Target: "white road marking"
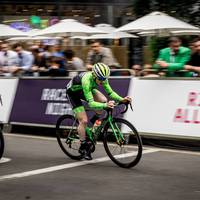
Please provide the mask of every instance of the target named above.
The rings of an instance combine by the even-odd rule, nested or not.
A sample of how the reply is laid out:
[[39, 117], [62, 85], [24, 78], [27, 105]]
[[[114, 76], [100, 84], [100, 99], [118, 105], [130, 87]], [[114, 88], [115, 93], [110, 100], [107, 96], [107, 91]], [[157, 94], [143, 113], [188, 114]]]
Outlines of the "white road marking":
[[0, 160], [0, 164], [3, 163], [5, 163], [11, 161], [11, 159], [10, 158], [6, 158], [2, 157]]
[[[60, 165], [55, 166], [51, 167], [45, 168], [29, 171], [24, 172], [20, 173], [17, 173], [8, 175], [0, 176], [0, 181], [2, 181], [12, 179], [21, 178], [36, 175], [48, 173], [61, 170], [66, 169], [77, 167], [90, 164], [98, 163], [108, 161], [111, 159], [108, 157], [103, 157], [101, 158], [94, 159], [90, 161], [80, 161], [72, 163]], [[137, 153], [126, 153], [128, 154], [119, 155], [115, 156], [119, 158], [127, 156], [126, 157], [134, 156]], [[150, 149], [148, 150], [144, 150], [143, 153], [144, 154], [152, 153], [157, 152], [160, 150]]]

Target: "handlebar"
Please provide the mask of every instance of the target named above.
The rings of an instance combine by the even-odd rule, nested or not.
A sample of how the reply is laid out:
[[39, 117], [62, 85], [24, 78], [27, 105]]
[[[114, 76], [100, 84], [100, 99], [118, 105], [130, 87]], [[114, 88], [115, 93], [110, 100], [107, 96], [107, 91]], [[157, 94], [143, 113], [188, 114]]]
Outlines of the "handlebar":
[[126, 102], [128, 103], [119, 103], [118, 105], [124, 104], [125, 105], [125, 109], [120, 113], [123, 114], [126, 112], [127, 112], [129, 105], [132, 111], [133, 111], [132, 103], [130, 102]]
[[[129, 106], [129, 104], [132, 111], [133, 111], [132, 103], [130, 102], [122, 103], [124, 102], [121, 102], [117, 103], [113, 106], [115, 107], [119, 105], [125, 105], [125, 107], [123, 111], [121, 112], [119, 113], [121, 114], [125, 114], [123, 113], [127, 112]], [[106, 108], [104, 109], [108, 112], [111, 112], [112, 114], [113, 108]]]

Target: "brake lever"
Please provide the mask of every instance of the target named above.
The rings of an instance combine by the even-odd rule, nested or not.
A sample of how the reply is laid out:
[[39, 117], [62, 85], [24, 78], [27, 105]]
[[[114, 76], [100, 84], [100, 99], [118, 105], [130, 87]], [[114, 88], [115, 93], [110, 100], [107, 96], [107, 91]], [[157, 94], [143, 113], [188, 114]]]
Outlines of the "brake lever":
[[132, 111], [133, 111], [132, 103], [129, 104]]

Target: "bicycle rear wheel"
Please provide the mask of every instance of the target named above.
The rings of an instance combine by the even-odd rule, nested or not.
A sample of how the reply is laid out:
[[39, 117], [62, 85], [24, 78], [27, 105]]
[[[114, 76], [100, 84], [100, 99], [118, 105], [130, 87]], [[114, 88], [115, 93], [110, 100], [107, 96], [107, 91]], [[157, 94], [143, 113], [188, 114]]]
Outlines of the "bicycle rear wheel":
[[2, 158], [4, 150], [4, 139], [3, 134], [0, 128], [0, 160]]
[[118, 118], [114, 118], [113, 121], [113, 130], [108, 123], [104, 129], [104, 147], [106, 152], [112, 161], [118, 165], [119, 166], [125, 168], [129, 168], [134, 166], [140, 161], [142, 154], [142, 141], [137, 131], [133, 125], [131, 123], [124, 119]]
[[71, 158], [76, 160], [80, 160], [81, 158], [81, 156], [79, 152], [80, 142], [78, 132], [77, 133], [78, 122], [73, 115], [63, 115], [57, 120], [56, 127], [56, 135], [58, 143], [60, 147], [65, 154]]

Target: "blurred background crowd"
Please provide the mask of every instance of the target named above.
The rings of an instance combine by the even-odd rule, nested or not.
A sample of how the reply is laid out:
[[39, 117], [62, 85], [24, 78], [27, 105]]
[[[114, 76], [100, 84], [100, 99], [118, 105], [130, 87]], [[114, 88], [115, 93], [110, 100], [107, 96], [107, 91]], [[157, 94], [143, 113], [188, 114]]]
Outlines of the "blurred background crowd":
[[78, 72], [90, 70], [94, 64], [98, 62], [102, 62], [108, 65], [112, 68], [119, 68], [121, 67], [114, 57], [111, 49], [103, 46], [100, 41], [94, 40], [90, 42], [90, 47], [87, 53], [86, 59], [84, 60], [76, 56], [76, 52], [74, 50], [67, 48], [63, 48], [61, 44], [48, 45], [44, 45], [42, 42], [36, 45], [36, 44], [29, 46], [24, 47], [23, 43], [16, 43], [11, 45], [7, 42], [1, 40], [0, 49], [0, 76], [19, 76], [23, 75], [30, 76], [67, 76], [71, 73], [72, 74], [77, 71]]
[[[196, 37], [191, 41], [189, 43], [189, 47], [183, 46], [180, 37], [171, 37], [167, 39], [168, 45], [166, 48], [160, 49], [157, 57], [153, 63], [138, 63], [128, 66], [121, 66], [114, 55], [112, 49], [103, 45], [100, 40], [94, 40], [90, 41], [86, 57], [83, 59], [77, 56], [75, 51], [67, 47], [63, 48], [62, 44], [44, 45], [42, 42], [35, 44], [25, 46], [21, 43], [10, 44], [6, 41], [1, 41], [0, 46], [0, 76], [68, 76], [76, 74], [76, 72], [91, 70], [93, 64], [100, 62], [107, 64], [112, 70], [111, 75], [122, 75], [145, 76], [157, 77], [161, 76], [174, 77], [196, 77], [200, 76], [200, 37]], [[122, 70], [130, 69], [128, 73]]]

